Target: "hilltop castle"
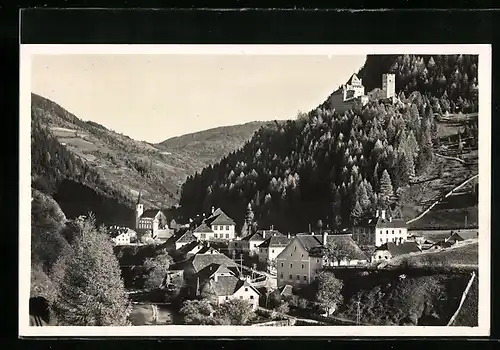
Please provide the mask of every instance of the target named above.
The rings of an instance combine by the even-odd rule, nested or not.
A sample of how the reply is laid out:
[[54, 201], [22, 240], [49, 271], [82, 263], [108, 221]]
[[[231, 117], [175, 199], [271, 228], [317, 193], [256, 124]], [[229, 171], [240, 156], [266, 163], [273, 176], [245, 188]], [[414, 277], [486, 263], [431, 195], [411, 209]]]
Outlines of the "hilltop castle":
[[[365, 94], [365, 88], [362, 83], [362, 80], [355, 74], [353, 74], [350, 79], [331, 95], [329, 100], [330, 104], [337, 112], [342, 113], [351, 108], [357, 103], [361, 103], [364, 107], [369, 101], [369, 96]], [[395, 99], [395, 74], [382, 74], [382, 82], [381, 99]]]

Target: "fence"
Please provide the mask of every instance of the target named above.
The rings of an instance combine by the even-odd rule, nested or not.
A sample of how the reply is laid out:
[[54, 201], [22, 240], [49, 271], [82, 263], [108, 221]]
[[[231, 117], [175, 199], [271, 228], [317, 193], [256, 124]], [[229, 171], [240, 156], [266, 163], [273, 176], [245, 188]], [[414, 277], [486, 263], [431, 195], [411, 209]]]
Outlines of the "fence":
[[454, 188], [448, 193], [444, 196], [435, 201], [431, 206], [419, 215], [416, 217], [406, 222], [406, 224], [409, 224], [414, 222], [420, 219], [424, 216], [433, 208], [443, 199], [448, 197], [455, 191], [463, 187], [468, 183], [480, 175], [476, 174], [466, 180], [459, 185]]
[[460, 303], [457, 309], [451, 318], [447, 325], [448, 326], [452, 326], [455, 319], [459, 313], [465, 300], [470, 289], [474, 280], [475, 276], [475, 272], [473, 271], [470, 279], [463, 293], [461, 298]]

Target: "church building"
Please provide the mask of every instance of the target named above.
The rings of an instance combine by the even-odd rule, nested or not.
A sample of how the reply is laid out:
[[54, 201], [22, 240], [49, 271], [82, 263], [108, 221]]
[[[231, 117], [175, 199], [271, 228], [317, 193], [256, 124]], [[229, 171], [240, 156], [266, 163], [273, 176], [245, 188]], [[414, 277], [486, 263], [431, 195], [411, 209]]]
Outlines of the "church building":
[[150, 234], [152, 238], [164, 239], [164, 240], [168, 239], [171, 235], [170, 230], [167, 224], [167, 219], [164, 213], [159, 209], [152, 209], [144, 210], [144, 206], [141, 200], [141, 193], [139, 193], [138, 199], [136, 204], [135, 215], [135, 228], [138, 234]]

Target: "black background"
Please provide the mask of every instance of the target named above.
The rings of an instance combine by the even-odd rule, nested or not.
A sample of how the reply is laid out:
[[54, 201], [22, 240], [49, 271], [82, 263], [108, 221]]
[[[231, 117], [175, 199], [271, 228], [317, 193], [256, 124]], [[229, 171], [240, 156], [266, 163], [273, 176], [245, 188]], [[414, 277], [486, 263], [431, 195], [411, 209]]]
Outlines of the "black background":
[[[76, 2], [62, 1], [56, 4], [27, 2], [23, 7], [38, 6], [43, 8], [19, 11], [19, 6], [1, 7], [0, 27], [5, 47], [2, 51], [2, 85], [7, 108], [2, 109], [4, 134], [3, 140], [10, 144], [3, 147], [2, 197], [6, 225], [3, 230], [4, 274], [10, 267], [11, 276], [18, 277], [16, 266], [18, 247], [16, 236], [18, 199], [18, 158], [27, 155], [18, 155], [18, 100], [19, 44], [186, 44], [444, 44], [492, 44], [493, 61], [492, 82], [492, 136], [496, 134], [496, 117], [500, 111], [497, 95], [500, 49], [500, 10], [448, 10], [443, 6], [442, 10], [359, 10], [367, 6], [361, 1], [356, 2], [357, 10], [320, 10], [321, 5], [308, 5], [315, 10], [302, 9], [304, 5], [295, 5], [300, 10], [251, 10], [249, 5], [237, 0], [234, 4], [219, 5], [220, 8], [238, 7], [247, 9], [218, 10], [214, 9], [195, 10], [206, 5], [176, 4], [188, 8], [184, 10], [76, 9], [43, 9], [48, 6], [75, 7], [84, 5]], [[254, 348], [267, 345], [290, 348], [313, 346], [338, 347], [347, 346], [388, 349], [408, 346], [403, 339], [391, 340], [365, 339], [355, 344], [323, 339], [280, 339], [239, 341], [219, 340], [211, 342], [200, 340], [118, 340], [104, 345], [118, 348], [135, 347], [139, 349], [155, 346], [159, 348], [192, 348], [212, 346], [219, 348]], [[496, 280], [498, 258], [494, 248], [499, 246], [495, 216], [496, 210], [495, 162], [492, 162], [492, 222], [491, 229], [492, 245], [491, 338], [498, 339], [498, 284]], [[9, 306], [4, 315], [5, 327], [15, 340], [18, 329], [17, 314], [17, 278], [3, 284], [10, 296], [4, 296], [4, 305]], [[86, 341], [22, 340], [24, 344], [38, 349], [59, 347], [70, 349], [97, 346]], [[453, 1], [454, 8], [485, 7], [495, 2], [482, 2], [480, 6], [471, 1]], [[137, 1], [123, 1], [114, 3], [107, 1], [106, 6], [128, 7], [147, 4]], [[419, 342], [418, 347], [442, 346], [430, 338]], [[494, 344], [475, 340], [467, 342], [466, 347], [490, 346]], [[492, 160], [496, 159], [496, 146], [494, 137], [492, 143]], [[402, 6], [411, 7], [410, 1], [402, 1]], [[85, 5], [102, 7], [88, 1]], [[425, 1], [418, 1], [420, 7], [427, 5]], [[456, 341], [445, 345], [457, 346]], [[428, 5], [440, 5], [434, 1]], [[336, 2], [337, 6], [347, 5]], [[19, 20], [23, 30], [19, 30]]]

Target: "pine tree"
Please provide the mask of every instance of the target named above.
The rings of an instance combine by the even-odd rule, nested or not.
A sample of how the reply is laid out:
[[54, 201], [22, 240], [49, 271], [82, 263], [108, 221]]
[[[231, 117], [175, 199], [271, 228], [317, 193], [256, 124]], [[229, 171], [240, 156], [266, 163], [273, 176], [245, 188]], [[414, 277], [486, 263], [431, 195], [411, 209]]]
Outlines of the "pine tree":
[[355, 226], [358, 223], [360, 218], [362, 218], [363, 214], [363, 210], [359, 202], [360, 201], [356, 201], [354, 206], [351, 212], [351, 220]]
[[341, 224], [341, 215], [342, 199], [339, 191], [338, 188], [334, 187], [333, 194], [332, 211], [332, 215], [333, 219], [332, 226], [335, 228], [339, 228]]
[[110, 241], [106, 233], [95, 228], [93, 219], [91, 216], [75, 241], [73, 252], [62, 256], [56, 264], [57, 278], [57, 300], [55, 304], [55, 309], [59, 323], [68, 326], [123, 326], [128, 325], [129, 300], [121, 278], [121, 272]]
[[384, 207], [387, 205], [389, 200], [393, 194], [393, 188], [391, 179], [387, 170], [388, 169], [384, 169], [380, 178], [379, 183], [380, 184], [379, 199], [380, 204]]
[[252, 209], [251, 203], [248, 203], [245, 216], [245, 222], [248, 228], [251, 228], [253, 223], [254, 217], [254, 213]]
[[363, 182], [358, 186], [357, 190], [356, 197], [357, 202], [359, 202], [363, 211], [364, 211], [369, 208], [370, 204], [370, 200]]

